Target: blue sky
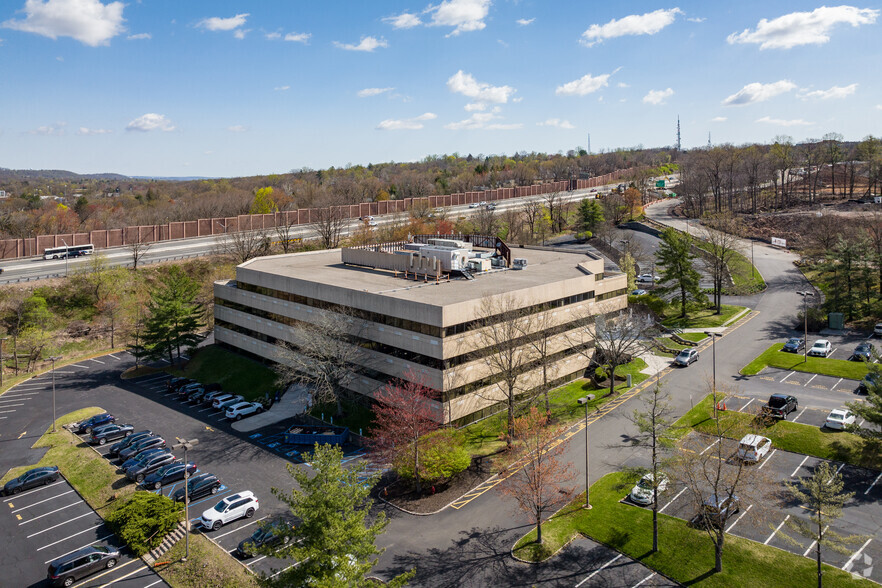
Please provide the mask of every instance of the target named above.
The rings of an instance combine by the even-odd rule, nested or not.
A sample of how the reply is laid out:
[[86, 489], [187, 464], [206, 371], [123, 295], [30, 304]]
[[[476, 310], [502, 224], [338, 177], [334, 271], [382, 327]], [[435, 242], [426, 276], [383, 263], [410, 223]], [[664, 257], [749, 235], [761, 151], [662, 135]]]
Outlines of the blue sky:
[[816, 2], [601, 2], [537, 0], [440, 0], [433, 4], [403, 1], [210, 1], [7, 0], [0, 5], [0, 166], [164, 176], [237, 176], [373, 162], [418, 160], [431, 153], [510, 154], [519, 151], [563, 152], [591, 141], [592, 150], [673, 144], [679, 114], [684, 147], [706, 146], [709, 131], [714, 143], [765, 142], [782, 133], [799, 140], [838, 131], [851, 140], [882, 134], [880, 6], [864, 3], [828, 7]]

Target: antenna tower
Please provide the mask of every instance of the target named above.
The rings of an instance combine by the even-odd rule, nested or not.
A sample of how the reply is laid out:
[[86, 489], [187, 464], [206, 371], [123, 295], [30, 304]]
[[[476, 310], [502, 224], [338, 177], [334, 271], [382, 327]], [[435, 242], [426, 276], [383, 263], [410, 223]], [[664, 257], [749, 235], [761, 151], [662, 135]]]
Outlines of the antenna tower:
[[681, 151], [681, 137], [680, 120], [678, 115], [677, 120], [677, 134], [676, 149], [678, 152]]

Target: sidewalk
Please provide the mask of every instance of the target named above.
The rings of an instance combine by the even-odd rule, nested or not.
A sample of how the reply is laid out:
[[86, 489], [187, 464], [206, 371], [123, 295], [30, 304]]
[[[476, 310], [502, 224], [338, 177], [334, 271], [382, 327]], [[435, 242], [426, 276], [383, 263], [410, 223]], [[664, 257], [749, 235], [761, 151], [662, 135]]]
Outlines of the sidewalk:
[[305, 412], [309, 400], [306, 388], [299, 386], [292, 386], [282, 397], [280, 401], [276, 403], [268, 410], [232, 424], [232, 429], [242, 432], [249, 432], [287, 419]]

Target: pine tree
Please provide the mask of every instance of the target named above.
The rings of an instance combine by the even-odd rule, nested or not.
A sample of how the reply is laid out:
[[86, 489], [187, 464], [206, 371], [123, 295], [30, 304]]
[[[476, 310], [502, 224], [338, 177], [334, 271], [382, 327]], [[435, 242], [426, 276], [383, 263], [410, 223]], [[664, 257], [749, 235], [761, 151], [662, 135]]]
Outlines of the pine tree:
[[578, 211], [578, 222], [580, 232], [587, 232], [594, 233], [598, 225], [604, 222], [605, 218], [603, 213], [603, 209], [597, 200], [584, 199], [580, 203]]
[[661, 279], [658, 283], [663, 286], [657, 290], [661, 293], [678, 293], [681, 305], [681, 317], [686, 317], [686, 304], [688, 297], [700, 301], [706, 299], [699, 286], [700, 275], [694, 267], [695, 256], [692, 251], [692, 237], [667, 227], [661, 234], [661, 243], [656, 253], [657, 265], [661, 272]]
[[179, 360], [182, 348], [194, 348], [204, 337], [197, 332], [205, 326], [203, 305], [196, 300], [200, 290], [200, 284], [192, 279], [179, 266], [173, 266], [166, 275], [162, 277], [160, 286], [151, 292], [143, 333], [134, 352], [141, 357], [152, 359], [159, 359], [166, 355], [172, 364], [175, 359], [175, 351]]

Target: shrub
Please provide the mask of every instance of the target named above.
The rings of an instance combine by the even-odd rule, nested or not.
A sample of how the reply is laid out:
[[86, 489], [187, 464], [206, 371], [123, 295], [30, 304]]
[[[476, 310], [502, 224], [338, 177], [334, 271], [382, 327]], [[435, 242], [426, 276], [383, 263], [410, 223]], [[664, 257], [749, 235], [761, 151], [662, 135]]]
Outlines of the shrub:
[[[420, 476], [424, 482], [431, 484], [440, 484], [448, 481], [456, 475], [468, 468], [471, 462], [471, 457], [464, 445], [463, 433], [454, 429], [442, 429], [431, 433], [421, 438]], [[395, 464], [395, 471], [404, 478], [411, 480], [414, 476], [412, 465], [404, 460]]]
[[161, 495], [150, 492], [137, 492], [122, 506], [107, 517], [106, 521], [110, 529], [127, 544], [137, 558], [158, 546], [166, 535], [174, 529], [180, 520], [180, 514], [184, 507]]

